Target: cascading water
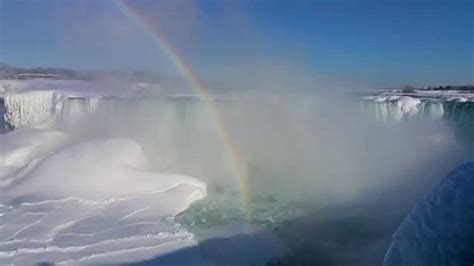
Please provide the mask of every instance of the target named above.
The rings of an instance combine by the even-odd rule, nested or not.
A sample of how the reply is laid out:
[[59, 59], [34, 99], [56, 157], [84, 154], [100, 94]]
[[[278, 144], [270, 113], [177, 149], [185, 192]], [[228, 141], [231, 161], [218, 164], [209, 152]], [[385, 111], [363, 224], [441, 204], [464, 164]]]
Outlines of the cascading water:
[[447, 101], [427, 99], [417, 102], [411, 109], [407, 110], [400, 107], [397, 103], [398, 97], [394, 100], [388, 99], [384, 101], [379, 101], [365, 100], [360, 102], [361, 110], [370, 117], [382, 123], [397, 123], [403, 121], [407, 121], [419, 123], [431, 123], [432, 121], [441, 120], [447, 123], [454, 130], [455, 138], [462, 142], [464, 148], [468, 155], [467, 158], [473, 155], [474, 147], [474, 102], [464, 101]]
[[0, 98], [0, 134], [6, 133], [8, 129], [8, 125], [5, 119], [6, 109], [4, 103], [4, 99], [2, 98]]

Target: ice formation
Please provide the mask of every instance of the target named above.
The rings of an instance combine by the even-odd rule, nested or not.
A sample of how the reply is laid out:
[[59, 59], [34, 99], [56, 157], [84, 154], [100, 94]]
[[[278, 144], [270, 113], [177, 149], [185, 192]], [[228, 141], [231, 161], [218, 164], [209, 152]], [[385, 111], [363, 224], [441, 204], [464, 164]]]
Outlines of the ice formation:
[[394, 95], [392, 96], [383, 96], [365, 97], [362, 103], [364, 108], [368, 109], [372, 109], [373, 113], [378, 120], [386, 121], [390, 120], [399, 121], [406, 117], [414, 116], [421, 110], [422, 106], [420, 99], [404, 96], [400, 96]]
[[187, 208], [190, 203], [206, 195], [206, 187], [204, 183], [194, 178], [172, 174], [158, 174], [147, 171], [147, 163], [140, 146], [129, 140], [115, 139], [84, 142], [55, 153], [43, 159], [18, 182], [3, 188], [1, 192], [0, 223], [1, 229], [0, 264], [29, 265], [42, 262], [52, 262], [60, 264], [82, 263], [88, 264], [130, 262], [148, 259], [173, 250], [196, 244], [193, 235], [180, 227], [173, 221], [173, 217]]
[[[8, 94], [4, 96], [4, 101], [6, 110], [5, 117], [5, 121], [15, 128], [27, 125], [28, 127], [43, 128], [50, 128], [54, 123], [57, 116], [67, 112], [68, 116], [89, 114], [94, 112], [98, 102], [101, 97], [97, 96], [76, 95], [72, 96], [68, 95], [63, 92], [47, 91], [28, 91], [26, 92]], [[66, 101], [72, 101], [75, 99], [80, 99], [82, 104], [79, 106], [68, 105], [66, 110], [62, 108]]]
[[369, 92], [369, 94], [363, 97], [366, 100], [370, 100], [381, 99], [383, 102], [387, 99], [393, 99], [399, 97], [405, 96], [414, 98], [425, 99], [437, 99], [445, 101], [449, 100], [454, 101], [458, 100], [463, 102], [467, 101], [470, 102], [474, 102], [474, 93], [471, 91], [444, 90], [419, 90], [407, 91], [388, 89], [381, 90], [377, 90]]
[[67, 141], [67, 135], [59, 131], [48, 130], [27, 128], [21, 128], [11, 132], [0, 136], [0, 188], [8, 185], [14, 181], [22, 178], [28, 168], [33, 166], [33, 165], [42, 158], [48, 155], [53, 151], [63, 146]]
[[463, 119], [468, 123], [474, 115], [474, 102], [450, 98], [448, 99], [427, 99], [396, 95], [375, 95], [373, 96], [366, 96], [362, 98], [361, 105], [362, 110], [379, 121], [386, 122], [397, 122], [408, 119], [438, 119], [447, 116], [453, 118], [456, 120]]
[[5, 115], [6, 120], [11, 126], [17, 127], [23, 124], [30, 124], [41, 125], [51, 119], [55, 112], [55, 107], [60, 101], [59, 96], [51, 91], [33, 91], [16, 94], [6, 95], [5, 100], [5, 106], [7, 111]]
[[474, 187], [474, 161], [462, 165], [446, 176], [439, 185], [422, 200], [414, 208], [404, 220], [393, 236], [393, 241], [388, 250], [384, 260], [384, 266], [421, 265], [471, 265], [474, 260], [474, 218], [474, 198], [472, 194]]
[[[83, 117], [88, 114], [94, 114], [100, 99], [142, 99], [150, 96], [161, 97], [163, 88], [160, 84], [156, 83], [132, 82], [98, 82], [66, 80], [57, 80], [35, 79], [33, 80], [0, 80], [0, 99], [4, 101], [6, 109], [5, 119], [8, 124], [14, 127], [20, 127], [26, 125], [29, 127], [42, 128], [49, 128], [63, 116], [73, 119]], [[167, 95], [167, 97], [195, 97], [195, 95], [174, 94]], [[69, 105], [64, 106], [67, 101]]]

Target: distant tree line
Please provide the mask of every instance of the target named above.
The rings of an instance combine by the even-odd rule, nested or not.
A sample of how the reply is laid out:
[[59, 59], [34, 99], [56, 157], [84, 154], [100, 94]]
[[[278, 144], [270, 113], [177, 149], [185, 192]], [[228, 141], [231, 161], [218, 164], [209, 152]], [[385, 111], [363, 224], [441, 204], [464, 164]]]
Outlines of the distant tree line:
[[[474, 85], [455, 85], [435, 86], [417, 87], [409, 86], [411, 85], [406, 85], [400, 90], [404, 93], [413, 93], [417, 91], [415, 90], [423, 90], [444, 91], [448, 91], [452, 90], [470, 92], [474, 92]], [[393, 90], [393, 88], [384, 88], [381, 90]]]
[[425, 88], [428, 90], [450, 90], [467, 91], [474, 91], [474, 85], [461, 85], [455, 86], [457, 85], [450, 86], [452, 85], [447, 85], [447, 86], [429, 87]]
[[0, 79], [27, 79], [42, 78], [55, 79], [78, 80], [92, 80], [112, 78], [118, 78], [129, 81], [155, 82], [170, 79], [170, 77], [166, 77], [158, 73], [147, 71], [138, 71], [96, 70], [76, 70], [63, 68], [41, 67], [30, 68], [16, 67], [4, 63], [0, 63]]

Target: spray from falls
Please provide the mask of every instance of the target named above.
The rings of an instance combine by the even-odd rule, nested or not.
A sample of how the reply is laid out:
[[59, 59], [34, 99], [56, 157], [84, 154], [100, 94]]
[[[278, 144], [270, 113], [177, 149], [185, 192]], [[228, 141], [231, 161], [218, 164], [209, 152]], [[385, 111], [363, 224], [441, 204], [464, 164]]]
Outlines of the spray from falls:
[[[443, 110], [443, 118], [435, 118], [430, 115], [424, 121], [400, 121], [397, 125], [366, 119], [370, 108], [378, 113], [379, 106], [364, 101], [364, 110], [359, 110], [360, 103], [341, 99], [328, 99], [306, 95], [294, 96], [282, 95], [270, 97], [258, 93], [251, 97], [243, 97], [224, 100], [215, 100], [212, 104], [220, 114], [221, 120], [233, 134], [233, 142], [238, 149], [243, 164], [247, 168], [249, 195], [268, 195], [274, 193], [274, 187], [290, 188], [280, 193], [279, 197], [286, 193], [295, 198], [302, 193], [308, 195], [335, 194], [336, 198], [347, 199], [358, 194], [364, 187], [383, 184], [385, 174], [399, 171], [424, 160], [429, 160], [433, 154], [445, 153], [448, 157], [454, 146], [453, 128], [448, 125], [458, 117], [462, 121], [469, 121], [469, 108], [449, 103]], [[209, 187], [237, 187], [242, 184], [229, 177], [235, 176], [235, 166], [224, 155], [230, 151], [219, 140], [221, 136], [213, 125], [214, 119], [208, 115], [209, 101], [196, 98], [168, 97], [139, 99], [101, 98], [86, 98], [65, 98], [53, 108], [50, 116], [56, 129], [67, 132], [76, 139], [107, 138], [130, 138], [140, 143], [156, 171], [182, 173], [197, 177], [209, 183]], [[26, 116], [16, 117], [25, 124], [35, 120]], [[424, 110], [433, 110], [427, 104]], [[420, 119], [426, 116], [419, 112]], [[26, 94], [22, 97], [35, 97]]]

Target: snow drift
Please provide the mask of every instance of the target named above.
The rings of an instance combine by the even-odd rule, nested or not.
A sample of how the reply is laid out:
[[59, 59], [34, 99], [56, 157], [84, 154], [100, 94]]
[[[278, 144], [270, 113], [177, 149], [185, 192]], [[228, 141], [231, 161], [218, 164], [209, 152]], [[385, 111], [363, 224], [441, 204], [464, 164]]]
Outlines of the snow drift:
[[0, 188], [8, 185], [13, 182], [22, 178], [25, 173], [39, 161], [44, 157], [48, 155], [55, 150], [65, 145], [68, 139], [67, 135], [59, 131], [38, 129], [26, 128], [19, 128], [7, 134], [0, 135]]
[[187, 208], [190, 203], [207, 195], [205, 184], [191, 177], [169, 174], [157, 174], [147, 171], [147, 163], [140, 146], [130, 140], [116, 139], [85, 142], [57, 152], [41, 161], [19, 181], [1, 189], [0, 222], [0, 264], [30, 265], [35, 263], [48, 262], [71, 264], [81, 263], [86, 264], [130, 262], [146, 259], [187, 246], [197, 244], [193, 236], [173, 221], [173, 217]]

